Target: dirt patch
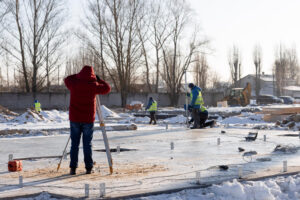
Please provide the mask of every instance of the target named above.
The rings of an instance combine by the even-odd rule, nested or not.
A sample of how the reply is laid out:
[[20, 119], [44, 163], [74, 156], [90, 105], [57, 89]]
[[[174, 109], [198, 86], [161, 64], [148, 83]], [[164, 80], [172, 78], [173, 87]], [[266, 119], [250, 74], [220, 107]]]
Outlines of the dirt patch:
[[110, 176], [109, 170], [107, 163], [103, 163], [94, 165], [95, 173], [86, 176], [85, 171], [84, 164], [79, 165], [76, 172], [76, 176], [69, 176], [69, 168], [67, 165], [60, 168], [57, 173], [57, 166], [51, 166], [47, 168], [29, 170], [18, 172], [12, 172], [8, 174], [1, 176], [1, 178], [17, 178], [21, 175], [25, 179], [30, 178], [39, 180], [42, 179], [68, 179], [67, 183], [68, 182], [83, 180], [93, 180], [106, 178], [107, 179], [123, 178], [124, 177], [128, 178], [133, 177], [140, 177], [148, 175], [149, 173], [153, 173], [167, 171], [168, 169], [161, 165], [152, 164], [148, 163], [142, 164], [131, 163], [127, 164], [114, 164], [114, 172]]

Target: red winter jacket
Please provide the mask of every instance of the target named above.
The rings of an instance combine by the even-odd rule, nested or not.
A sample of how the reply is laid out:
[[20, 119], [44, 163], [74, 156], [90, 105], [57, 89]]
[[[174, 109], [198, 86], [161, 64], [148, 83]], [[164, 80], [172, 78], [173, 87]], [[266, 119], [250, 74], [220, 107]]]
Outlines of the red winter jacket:
[[106, 94], [110, 92], [110, 86], [105, 81], [101, 80], [97, 81], [93, 68], [89, 66], [84, 66], [81, 71], [77, 74], [71, 75], [64, 79], [66, 87], [70, 90], [70, 96], [69, 117], [70, 121], [74, 122], [85, 123], [93, 123], [95, 119], [96, 105], [96, 94]]

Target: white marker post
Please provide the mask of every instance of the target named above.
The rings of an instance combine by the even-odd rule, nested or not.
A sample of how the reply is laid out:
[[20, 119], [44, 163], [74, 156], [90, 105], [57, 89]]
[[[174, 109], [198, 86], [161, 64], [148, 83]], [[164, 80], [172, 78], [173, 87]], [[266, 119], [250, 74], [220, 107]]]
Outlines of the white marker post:
[[200, 171], [197, 171], [196, 174], [196, 184], [200, 184], [200, 178], [201, 176]]
[[100, 183], [100, 197], [104, 197], [106, 195], [106, 191], [104, 190], [106, 190], [105, 186], [106, 188], [105, 183]]
[[174, 142], [171, 142], [170, 145], [171, 150], [174, 150]]
[[168, 130], [168, 123], [166, 123], [166, 130]]
[[120, 154], [120, 146], [118, 144], [117, 149], [117, 153]]
[[287, 172], [287, 161], [283, 161], [283, 172]]
[[266, 135], [264, 135], [264, 142], [266, 142]]
[[89, 184], [85, 184], [85, 197], [88, 198], [89, 196]]
[[19, 187], [23, 188], [23, 176], [19, 176]]
[[239, 166], [238, 169], [238, 177], [241, 179], [243, 175], [243, 170], [242, 166]]
[[13, 154], [9, 154], [8, 161], [12, 161], [13, 159]]
[[221, 145], [220, 144], [221, 141], [219, 137], [217, 140], [217, 145]]

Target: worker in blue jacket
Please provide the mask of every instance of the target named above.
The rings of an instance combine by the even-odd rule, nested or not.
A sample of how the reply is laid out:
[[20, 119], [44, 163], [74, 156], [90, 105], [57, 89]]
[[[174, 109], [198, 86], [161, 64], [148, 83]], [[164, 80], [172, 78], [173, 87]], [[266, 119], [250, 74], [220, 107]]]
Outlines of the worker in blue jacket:
[[150, 114], [150, 120], [149, 124], [152, 124], [152, 120], [153, 121], [155, 126], [156, 122], [156, 117], [155, 115], [157, 111], [157, 102], [151, 97], [150, 96], [147, 107], [146, 108], [147, 112], [148, 110]]
[[192, 112], [192, 118], [194, 119], [194, 123], [191, 129], [200, 128], [200, 119], [199, 114], [201, 110], [206, 110], [205, 106], [204, 108], [204, 103], [202, 95], [201, 90], [198, 86], [196, 86], [192, 83], [191, 82], [188, 86], [191, 90], [190, 97], [191, 101], [189, 107], [191, 108]]

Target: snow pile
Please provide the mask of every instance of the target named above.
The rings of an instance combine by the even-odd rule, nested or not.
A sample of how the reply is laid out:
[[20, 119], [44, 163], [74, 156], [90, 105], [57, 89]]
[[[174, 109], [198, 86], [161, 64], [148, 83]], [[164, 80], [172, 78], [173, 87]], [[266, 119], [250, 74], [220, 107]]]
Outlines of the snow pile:
[[109, 117], [121, 117], [119, 115], [106, 107], [107, 106], [101, 105], [101, 111], [104, 118]]
[[221, 124], [250, 124], [265, 123], [262, 118], [263, 118], [263, 116], [262, 114], [258, 114], [250, 113], [243, 112], [242, 114], [238, 116], [234, 116], [226, 118], [225, 119], [220, 121]]
[[33, 112], [32, 110], [28, 109], [26, 112], [21, 115], [16, 117], [13, 119], [11, 120], [14, 122], [24, 123], [31, 122], [37, 122], [42, 121], [44, 120], [42, 116], [37, 114], [38, 113]]
[[15, 200], [57, 200], [56, 198], [52, 198], [50, 194], [46, 192], [42, 192], [41, 194], [35, 197], [31, 198], [19, 198]]
[[53, 121], [60, 122], [67, 121], [69, 118], [68, 112], [60, 111], [53, 109], [55, 110], [47, 111], [42, 111], [41, 110], [40, 115], [43, 116], [44, 120], [49, 121]]
[[183, 116], [183, 115], [179, 115], [171, 118], [168, 118], [164, 120], [165, 123], [174, 124], [182, 124], [186, 123], [186, 117]]
[[283, 200], [300, 199], [300, 179], [299, 175], [294, 176], [285, 177], [278, 177], [274, 179], [269, 179], [262, 181], [251, 181], [240, 183], [236, 179], [230, 182], [225, 182], [220, 185], [214, 185], [210, 187], [202, 189], [195, 189], [185, 190], [175, 193], [144, 197], [141, 199], [146, 200], [158, 200], [162, 199], [169, 200], [174, 200], [172, 199], [181, 200], [185, 199], [194, 200], [202, 199], [209, 200]]

